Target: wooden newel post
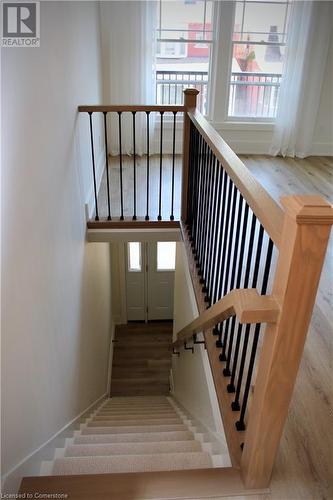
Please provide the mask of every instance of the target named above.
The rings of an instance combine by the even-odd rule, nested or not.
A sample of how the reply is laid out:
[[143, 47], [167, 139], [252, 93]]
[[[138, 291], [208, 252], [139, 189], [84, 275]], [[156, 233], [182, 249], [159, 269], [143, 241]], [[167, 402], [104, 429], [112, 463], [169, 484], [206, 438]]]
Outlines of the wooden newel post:
[[183, 155], [182, 178], [182, 187], [181, 220], [185, 223], [187, 216], [188, 179], [189, 169], [189, 159], [190, 137], [190, 119], [187, 114], [187, 112], [196, 109], [197, 97], [199, 91], [193, 88], [189, 88], [184, 90], [184, 103], [185, 109], [184, 113], [183, 136]]
[[252, 403], [250, 409], [241, 462], [243, 480], [248, 488], [259, 488], [268, 486], [292, 394], [312, 313], [333, 219], [333, 208], [318, 196], [292, 196], [280, 198], [285, 211], [285, 217], [273, 289], [273, 294], [280, 306], [280, 315], [276, 324], [267, 325], [259, 362]]

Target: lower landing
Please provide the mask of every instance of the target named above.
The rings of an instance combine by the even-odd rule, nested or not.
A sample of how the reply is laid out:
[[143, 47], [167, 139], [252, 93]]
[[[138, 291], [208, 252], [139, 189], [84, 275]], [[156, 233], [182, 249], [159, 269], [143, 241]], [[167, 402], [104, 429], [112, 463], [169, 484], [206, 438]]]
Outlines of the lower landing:
[[[66, 498], [70, 500], [153, 500], [189, 499], [202, 500], [212, 498], [255, 495], [259, 497], [269, 494], [269, 489], [261, 490], [247, 490], [244, 486], [238, 469], [230, 468], [203, 469], [141, 473], [104, 474], [94, 475], [26, 477], [22, 481], [19, 492], [26, 495], [35, 493], [53, 495], [58, 494], [57, 498]], [[62, 497], [61, 494], [67, 495]]]

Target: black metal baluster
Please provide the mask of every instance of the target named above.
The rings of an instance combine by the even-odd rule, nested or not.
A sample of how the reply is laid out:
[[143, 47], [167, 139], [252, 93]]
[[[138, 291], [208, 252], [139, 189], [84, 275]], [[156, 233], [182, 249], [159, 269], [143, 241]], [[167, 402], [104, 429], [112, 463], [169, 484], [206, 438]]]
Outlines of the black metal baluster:
[[[226, 257], [226, 262], [225, 266], [224, 279], [223, 296], [227, 295], [228, 289], [229, 279], [231, 262], [232, 248], [234, 228], [235, 215], [236, 211], [237, 191], [237, 187], [233, 184], [232, 204], [231, 209], [231, 213], [229, 218], [228, 229], [228, 245], [225, 257]], [[226, 352], [228, 340], [229, 326], [229, 321], [226, 321], [224, 327], [224, 334], [223, 338], [222, 347], [221, 359], [226, 361]], [[236, 246], [236, 240], [235, 243]]]
[[163, 157], [163, 116], [164, 112], [162, 110], [160, 113], [161, 117], [160, 122], [160, 161], [159, 182], [159, 213], [157, 218], [158, 220], [162, 220], [162, 216], [161, 212], [162, 208], [162, 177]]
[[150, 132], [149, 128], [150, 124], [149, 118], [150, 116], [150, 111], [146, 112], [147, 132], [147, 157], [146, 170], [147, 180], [146, 185], [147, 183], [146, 192], [146, 213], [145, 220], [149, 221], [149, 177], [150, 163], [149, 165], [150, 160], [149, 156], [150, 144], [150, 136], [149, 138]]
[[186, 222], [188, 229], [191, 235], [192, 230], [193, 218], [193, 191], [194, 169], [194, 162], [196, 154], [196, 129], [191, 121], [190, 128], [190, 146], [189, 150], [190, 154], [189, 165], [188, 182], [187, 205], [187, 217]]
[[[240, 406], [239, 402], [244, 370], [246, 358], [249, 337], [251, 325], [247, 324], [245, 329], [244, 338], [237, 383], [236, 393], [234, 402], [232, 404], [232, 410], [239, 410]], [[257, 219], [254, 213], [252, 217], [251, 229], [249, 243], [247, 261], [246, 272], [244, 282], [244, 287], [248, 288], [249, 277], [253, 251], [253, 244]], [[254, 271], [252, 283], [252, 288], [256, 287], [260, 261], [262, 244], [263, 231], [261, 231], [262, 225], [260, 228], [257, 246], [256, 254]], [[243, 430], [241, 427], [236, 425], [237, 430]]]
[[[206, 183], [205, 194], [205, 201], [203, 217], [203, 234], [202, 249], [201, 251], [202, 255], [201, 259], [202, 263], [201, 267], [202, 271], [201, 283], [205, 284], [206, 276], [206, 272], [207, 244], [207, 240], [209, 232], [209, 220], [208, 215], [209, 211], [210, 195], [211, 181], [210, 183], [212, 167], [211, 169], [212, 157], [212, 151], [208, 147], [205, 165], [206, 172], [205, 185]], [[207, 294], [204, 301], [209, 302], [209, 298]], [[208, 294], [207, 293], [207, 289], [208, 288], [204, 287], [204, 293]]]
[[106, 168], [107, 188], [107, 192], [108, 212], [108, 220], [111, 220], [110, 196], [109, 179], [108, 155], [108, 148], [107, 127], [107, 112], [103, 111], [104, 117], [104, 129], [105, 149], [105, 154]]
[[176, 129], [176, 116], [177, 112], [173, 111], [173, 138], [172, 159], [172, 180], [171, 185], [172, 183], [171, 196], [171, 211], [170, 220], [174, 220], [174, 186], [175, 166], [175, 159]]
[[204, 287], [203, 292], [206, 293], [206, 300], [210, 306], [211, 298], [209, 295], [209, 285], [211, 266], [211, 259], [213, 243], [214, 221], [214, 209], [215, 203], [214, 196], [216, 187], [214, 183], [216, 172], [216, 161], [214, 153], [211, 150], [210, 167], [210, 173], [209, 182], [210, 186], [209, 191], [208, 221], [206, 241], [206, 251], [204, 267], [204, 272], [203, 281]]
[[200, 217], [199, 236], [197, 256], [198, 260], [197, 265], [198, 273], [201, 277], [202, 274], [203, 245], [205, 229], [205, 210], [206, 202], [207, 180], [207, 171], [208, 173], [207, 164], [207, 151], [208, 147], [205, 141], [204, 143], [203, 155], [202, 162], [201, 190], [201, 200]]
[[215, 182], [214, 208], [213, 223], [213, 238], [212, 247], [210, 261], [210, 273], [208, 281], [208, 294], [210, 298], [210, 306], [213, 302], [213, 293], [215, 278], [215, 267], [217, 263], [217, 259], [216, 250], [218, 235], [218, 225], [220, 209], [221, 201], [222, 185], [223, 171], [222, 167], [215, 158], [216, 165]]
[[[247, 225], [249, 210], [249, 206], [245, 201], [245, 207], [244, 212], [242, 232], [238, 268], [236, 283], [236, 288], [240, 288], [243, 261], [245, 246], [247, 230]], [[235, 350], [233, 358], [232, 370], [230, 383], [228, 384], [227, 389], [229, 393], [235, 392], [235, 385], [234, 387], [237, 366], [242, 330], [243, 324], [238, 325], [236, 340]], [[234, 322], [235, 317], [231, 320]]]
[[[229, 230], [230, 214], [230, 210], [232, 195], [233, 184], [232, 179], [228, 177], [228, 192], [227, 201], [225, 205], [224, 212], [224, 219], [222, 232], [223, 234], [223, 238], [222, 253], [220, 258], [219, 275], [220, 276], [218, 294], [218, 300], [223, 296], [223, 289], [225, 276], [226, 264], [225, 260], [227, 245]], [[224, 323], [220, 323], [218, 326], [219, 333], [219, 337], [216, 343], [216, 347], [222, 347], [222, 335]]]
[[[230, 282], [230, 290], [234, 289], [236, 274], [237, 257], [238, 253], [239, 245], [238, 246], [239, 240], [240, 230], [243, 205], [243, 197], [239, 192], [238, 211], [235, 238], [234, 250], [232, 270]], [[230, 335], [228, 350], [228, 354], [226, 356], [226, 361], [227, 361], [225, 369], [223, 371], [224, 376], [230, 376], [231, 372], [230, 371], [231, 356], [233, 343], [236, 318], [234, 315], [231, 320]], [[229, 328], [230, 318], [228, 318], [226, 322], [226, 332]]]
[[133, 126], [133, 189], [134, 187], [133, 196], [133, 200], [134, 206], [133, 211], [133, 215], [132, 219], [137, 221], [136, 210], [136, 120], [135, 122], [136, 112], [132, 110]]
[[92, 112], [88, 112], [89, 116], [90, 128], [91, 148], [92, 159], [93, 175], [94, 190], [95, 206], [95, 220], [98, 221], [99, 219], [98, 209], [97, 192], [96, 177], [95, 166], [94, 145], [93, 137], [92, 118]]
[[122, 159], [122, 137], [121, 116], [122, 112], [118, 112], [118, 119], [119, 139], [119, 156], [120, 176], [120, 193], [121, 211], [120, 220], [124, 220], [123, 198], [123, 180]]
[[223, 178], [222, 182], [223, 182], [222, 192], [221, 207], [221, 211], [219, 215], [218, 224], [217, 229], [218, 227], [218, 241], [217, 252], [215, 253], [216, 257], [216, 262], [217, 260], [215, 271], [215, 281], [213, 295], [213, 303], [216, 303], [218, 296], [218, 288], [220, 275], [221, 261], [221, 252], [223, 240], [223, 229], [225, 206], [226, 194], [228, 177], [226, 171], [223, 171]]
[[[239, 421], [236, 424], [237, 428], [245, 429], [245, 416], [249, 394], [252, 378], [254, 366], [258, 343], [261, 326], [259, 322], [255, 327], [253, 342], [251, 351], [249, 364], [246, 382]], [[269, 240], [266, 257], [263, 280], [262, 285], [261, 292], [261, 296], [266, 294], [271, 265], [273, 249], [274, 245], [271, 239]]]
[[213, 180], [215, 172], [215, 158], [213, 153], [210, 149], [209, 169], [208, 188], [207, 215], [206, 216], [205, 246], [205, 251], [203, 268], [203, 272], [202, 283], [204, 284], [203, 291], [206, 294], [205, 301], [210, 304], [210, 297], [208, 293], [209, 266], [209, 259], [211, 255], [212, 237], [212, 215], [213, 207], [214, 199], [213, 201], [214, 187]]
[[201, 164], [201, 157], [203, 144], [203, 140], [201, 135], [199, 133], [198, 140], [198, 153], [196, 163], [195, 181], [194, 198], [194, 214], [193, 237], [193, 241], [195, 252], [197, 249], [198, 223], [199, 223], [198, 218], [198, 214], [200, 214], [199, 208], [200, 200], [200, 186]]

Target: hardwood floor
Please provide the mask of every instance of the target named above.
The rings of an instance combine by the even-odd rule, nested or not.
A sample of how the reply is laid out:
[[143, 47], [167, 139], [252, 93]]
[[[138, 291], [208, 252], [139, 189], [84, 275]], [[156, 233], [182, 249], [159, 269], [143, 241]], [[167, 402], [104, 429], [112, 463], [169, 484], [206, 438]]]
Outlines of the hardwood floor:
[[[151, 220], [156, 220], [159, 213], [160, 166], [160, 160], [158, 155], [150, 156], [149, 163], [149, 215]], [[124, 216], [133, 216], [134, 200], [134, 177], [133, 158], [128, 156], [124, 156], [122, 164], [123, 180], [123, 206]], [[172, 155], [164, 155], [162, 166], [161, 211], [162, 220], [170, 220], [171, 210], [172, 184]], [[147, 161], [146, 156], [136, 158], [136, 215], [143, 218], [146, 214], [147, 182]], [[120, 188], [120, 178], [119, 157], [109, 157], [109, 178], [111, 209], [111, 214], [112, 218], [119, 219], [121, 213]], [[174, 208], [173, 213], [175, 220], [179, 220], [180, 214], [180, 191], [181, 169], [182, 157], [177, 155], [175, 159], [174, 184]], [[108, 213], [107, 204], [107, 183], [106, 172], [104, 172], [99, 192], [98, 201], [100, 217], [107, 217]]]
[[169, 375], [171, 364], [172, 322], [153, 322], [151, 323], [130, 323], [126, 325], [118, 325], [116, 329], [111, 382], [111, 396], [136, 396], [167, 395], [169, 392]]

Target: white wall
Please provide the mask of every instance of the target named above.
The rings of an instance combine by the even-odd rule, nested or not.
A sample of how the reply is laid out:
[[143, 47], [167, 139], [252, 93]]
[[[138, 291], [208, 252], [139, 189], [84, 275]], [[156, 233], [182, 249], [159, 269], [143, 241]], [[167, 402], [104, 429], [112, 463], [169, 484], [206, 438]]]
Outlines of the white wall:
[[[85, 243], [85, 226], [84, 205], [90, 194], [91, 178], [87, 116], [78, 118], [77, 105], [101, 102], [99, 7], [96, 2], [41, 2], [41, 47], [37, 49], [3, 49], [2, 60], [3, 150], [2, 204], [2, 300], [2, 474], [7, 473], [98, 398], [106, 392], [110, 327], [110, 257], [108, 243]], [[101, 148], [97, 131], [97, 150]]]
[[333, 155], [333, 75], [333, 27], [332, 30], [330, 46], [328, 53], [325, 74], [321, 91], [321, 95], [318, 113], [316, 120], [316, 125], [314, 135], [313, 154], [318, 154]]
[[[202, 345], [197, 345], [193, 353], [180, 348], [180, 356], [173, 356], [172, 361], [173, 388], [176, 399], [219, 441], [223, 449], [227, 452], [227, 447], [223, 428], [207, 353]], [[178, 331], [199, 315], [188, 267], [184, 245], [181, 241], [177, 243], [174, 302], [174, 340]]]

